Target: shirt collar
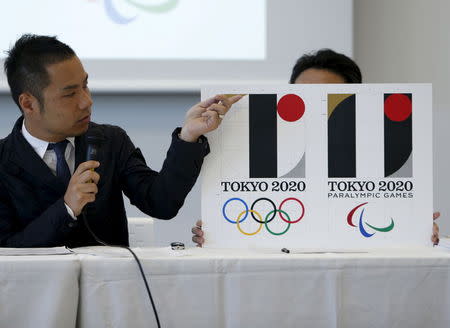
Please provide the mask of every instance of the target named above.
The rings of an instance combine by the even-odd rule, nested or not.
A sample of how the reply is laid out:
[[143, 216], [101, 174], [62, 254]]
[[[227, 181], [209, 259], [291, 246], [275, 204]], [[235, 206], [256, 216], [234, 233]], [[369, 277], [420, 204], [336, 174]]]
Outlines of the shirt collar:
[[[22, 124], [22, 129], [21, 131], [24, 137], [40, 157], [42, 159], [43, 159], [48, 146], [49, 142], [42, 140], [31, 135], [28, 131], [25, 126], [25, 119]], [[67, 138], [66, 138], [72, 146], [74, 149], [75, 147], [75, 138], [73, 137], [69, 137]]]

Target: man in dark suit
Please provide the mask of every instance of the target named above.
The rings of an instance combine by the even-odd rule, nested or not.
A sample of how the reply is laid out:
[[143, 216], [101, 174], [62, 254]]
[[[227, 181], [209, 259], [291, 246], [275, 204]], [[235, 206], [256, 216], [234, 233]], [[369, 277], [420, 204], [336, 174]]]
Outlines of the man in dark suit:
[[[172, 135], [172, 142], [160, 173], [148, 168], [139, 149], [135, 147], [125, 132], [119, 127], [96, 124], [90, 121], [92, 100], [88, 87], [88, 76], [76, 54], [70, 47], [53, 37], [30, 35], [24, 35], [12, 47], [5, 62], [5, 70], [13, 99], [22, 112], [10, 135], [0, 141], [0, 247], [42, 247], [64, 245], [72, 247], [97, 244], [86, 228], [82, 216], [100, 239], [112, 244], [128, 245], [127, 221], [122, 196], [122, 191], [130, 198], [131, 202], [148, 215], [162, 219], [170, 219], [176, 215], [197, 178], [205, 155], [209, 152], [207, 140], [202, 135], [217, 128], [223, 116], [240, 96], [230, 98], [220, 95], [195, 105], [187, 112], [184, 126], [175, 130]], [[95, 161], [85, 161], [88, 141], [88, 136], [94, 136], [99, 148]]]

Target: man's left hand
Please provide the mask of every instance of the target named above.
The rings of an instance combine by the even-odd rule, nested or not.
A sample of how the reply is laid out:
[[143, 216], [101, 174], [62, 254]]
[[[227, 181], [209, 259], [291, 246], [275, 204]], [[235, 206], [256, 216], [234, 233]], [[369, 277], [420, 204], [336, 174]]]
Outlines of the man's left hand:
[[180, 139], [189, 142], [196, 142], [200, 136], [208, 132], [215, 130], [220, 124], [224, 115], [226, 114], [233, 104], [240, 100], [245, 95], [235, 95], [231, 96], [221, 95], [217, 95], [214, 97], [203, 101], [195, 105], [187, 111], [185, 122], [180, 133]]
[[[432, 237], [431, 239], [434, 245], [435, 245], [439, 244], [439, 229], [438, 225], [434, 222], [433, 223], [433, 230]], [[433, 220], [435, 220], [439, 218], [440, 216], [440, 212], [434, 212], [433, 215]]]

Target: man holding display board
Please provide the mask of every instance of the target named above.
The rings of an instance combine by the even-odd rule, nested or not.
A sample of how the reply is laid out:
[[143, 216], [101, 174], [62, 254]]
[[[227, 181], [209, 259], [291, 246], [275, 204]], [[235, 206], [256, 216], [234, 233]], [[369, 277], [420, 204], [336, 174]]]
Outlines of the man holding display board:
[[[362, 77], [360, 69], [354, 61], [346, 56], [335, 52], [329, 49], [323, 49], [311, 54], [306, 54], [299, 58], [293, 68], [290, 80], [290, 84], [328, 84], [337, 83], [341, 84], [346, 83], [362, 83]], [[202, 229], [202, 222], [200, 219], [192, 229], [193, 236], [192, 241], [201, 247], [205, 240], [204, 233]], [[433, 230], [431, 239], [434, 244], [439, 243], [439, 229], [437, 224], [433, 223]], [[435, 221], [440, 215], [439, 211], [432, 214]]]

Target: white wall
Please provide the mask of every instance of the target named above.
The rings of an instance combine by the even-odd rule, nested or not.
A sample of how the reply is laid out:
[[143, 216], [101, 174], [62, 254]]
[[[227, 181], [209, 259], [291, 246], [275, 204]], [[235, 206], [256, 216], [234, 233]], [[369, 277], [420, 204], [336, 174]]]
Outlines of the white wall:
[[446, 0], [354, 0], [354, 49], [355, 59], [362, 69], [364, 81], [368, 83], [382, 82], [433, 82], [434, 159], [434, 205], [436, 210], [440, 210], [442, 214], [439, 224], [443, 233], [450, 234], [450, 201], [447, 189], [450, 181], [450, 157], [448, 149], [450, 138], [449, 128], [450, 118], [450, 100], [448, 96], [450, 89], [450, 21], [447, 17], [450, 12], [450, 1]]

